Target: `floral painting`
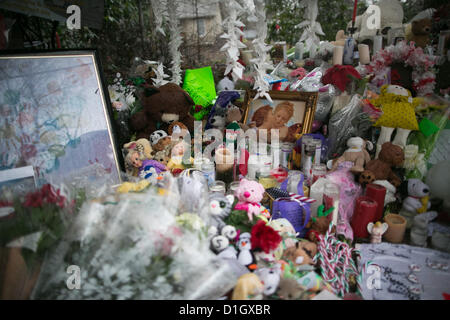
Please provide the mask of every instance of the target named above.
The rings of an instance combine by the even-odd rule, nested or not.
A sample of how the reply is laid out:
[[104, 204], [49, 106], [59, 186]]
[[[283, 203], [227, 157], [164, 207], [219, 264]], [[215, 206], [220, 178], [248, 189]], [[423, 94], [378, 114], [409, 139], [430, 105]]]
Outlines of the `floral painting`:
[[112, 181], [119, 182], [119, 169], [106, 106], [93, 53], [71, 55], [58, 53], [54, 55], [26, 56], [0, 56], [0, 170], [4, 170], [26, 166], [33, 166], [38, 185], [48, 182], [57, 183], [72, 181], [76, 178], [89, 180], [108, 177]]

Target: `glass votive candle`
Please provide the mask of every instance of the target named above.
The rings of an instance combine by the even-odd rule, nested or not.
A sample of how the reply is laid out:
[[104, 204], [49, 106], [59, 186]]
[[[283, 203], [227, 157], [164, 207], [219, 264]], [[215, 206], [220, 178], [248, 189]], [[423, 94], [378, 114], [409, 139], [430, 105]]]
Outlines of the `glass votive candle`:
[[217, 180], [216, 182], [215, 180], [209, 188], [210, 192], [213, 193], [219, 193], [225, 195], [226, 189], [226, 187], [225, 182]]
[[236, 190], [239, 186], [240, 182], [238, 181], [234, 181], [230, 183], [228, 187], [227, 195], [235, 195], [235, 192]]

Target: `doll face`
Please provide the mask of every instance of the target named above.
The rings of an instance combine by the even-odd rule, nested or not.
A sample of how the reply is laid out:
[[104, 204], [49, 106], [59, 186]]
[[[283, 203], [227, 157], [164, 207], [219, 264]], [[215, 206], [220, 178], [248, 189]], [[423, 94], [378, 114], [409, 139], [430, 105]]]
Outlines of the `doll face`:
[[130, 157], [130, 161], [133, 166], [138, 168], [142, 166], [142, 161], [139, 157], [139, 154], [137, 152], [133, 152], [131, 156]]
[[274, 123], [275, 127], [281, 127], [285, 125], [289, 120], [290, 119], [290, 115], [287, 110], [283, 109], [279, 109], [274, 112]]
[[175, 145], [172, 150], [172, 155], [175, 156], [179, 156], [184, 154], [185, 150], [185, 148], [183, 144], [181, 143], [179, 143]]

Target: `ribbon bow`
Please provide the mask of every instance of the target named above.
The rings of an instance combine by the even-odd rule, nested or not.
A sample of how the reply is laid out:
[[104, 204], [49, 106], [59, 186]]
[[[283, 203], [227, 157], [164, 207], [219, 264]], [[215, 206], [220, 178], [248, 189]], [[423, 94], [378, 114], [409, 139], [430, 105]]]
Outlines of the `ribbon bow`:
[[301, 206], [305, 206], [303, 205], [308, 204], [316, 202], [316, 199], [311, 198], [293, 193], [289, 193], [289, 197], [285, 197], [277, 198], [276, 201], [282, 201], [286, 200], [290, 201], [294, 201], [298, 202]]

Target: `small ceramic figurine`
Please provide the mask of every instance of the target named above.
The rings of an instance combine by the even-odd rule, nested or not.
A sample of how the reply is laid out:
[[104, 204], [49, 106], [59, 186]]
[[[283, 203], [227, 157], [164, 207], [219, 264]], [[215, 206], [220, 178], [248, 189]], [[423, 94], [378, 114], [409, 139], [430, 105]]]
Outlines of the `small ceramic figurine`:
[[127, 154], [125, 161], [130, 164], [134, 167], [138, 168], [138, 176], [143, 179], [148, 179], [154, 175], [159, 175], [162, 171], [166, 171], [168, 169], [164, 165], [159, 162], [155, 160], [150, 159], [146, 159], [144, 155], [137, 151], [132, 151]]
[[264, 289], [264, 285], [256, 274], [252, 273], [247, 273], [241, 276], [240, 276], [233, 291], [232, 296], [232, 300], [260, 300], [264, 297], [262, 294]]
[[371, 222], [367, 225], [367, 229], [370, 234], [371, 234], [371, 238], [370, 242], [373, 243], [381, 243], [382, 241], [382, 235], [386, 232], [388, 228], [388, 224], [386, 223], [376, 222], [375, 224]]

